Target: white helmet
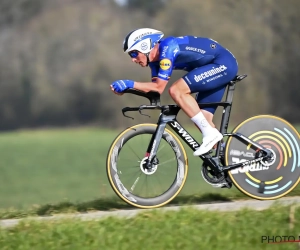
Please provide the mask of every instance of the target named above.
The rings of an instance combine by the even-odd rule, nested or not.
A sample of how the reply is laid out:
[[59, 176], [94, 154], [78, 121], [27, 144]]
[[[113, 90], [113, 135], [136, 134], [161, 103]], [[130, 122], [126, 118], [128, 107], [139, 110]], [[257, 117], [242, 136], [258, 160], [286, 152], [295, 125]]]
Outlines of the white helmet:
[[125, 38], [123, 43], [123, 47], [124, 53], [136, 50], [142, 53], [146, 54], [150, 52], [153, 48], [161, 39], [164, 35], [164, 33], [160, 31], [154, 29], [148, 28], [143, 28], [135, 30], [134, 30], [129, 33]]

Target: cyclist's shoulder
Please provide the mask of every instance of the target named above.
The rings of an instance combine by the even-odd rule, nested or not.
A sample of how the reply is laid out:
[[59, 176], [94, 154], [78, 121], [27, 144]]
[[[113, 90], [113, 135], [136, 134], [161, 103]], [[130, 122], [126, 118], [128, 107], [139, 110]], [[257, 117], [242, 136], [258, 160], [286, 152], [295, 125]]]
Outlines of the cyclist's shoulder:
[[210, 43], [212, 42], [219, 43], [213, 39], [209, 37], [201, 36], [195, 36], [190, 35], [186, 36], [190, 42], [197, 42], [204, 43], [208, 42]]
[[174, 43], [181, 43], [183, 41], [187, 41], [193, 36], [187, 35], [183, 35], [185, 36], [171, 36], [165, 37], [165, 38], [161, 40], [161, 44], [162, 43], [167, 45], [171, 43], [171, 44]]
[[161, 45], [163, 45], [159, 47], [169, 46], [170, 47], [174, 47], [182, 45], [197, 44], [205, 44], [214, 42], [219, 43], [214, 40], [208, 37], [201, 36], [185, 35], [183, 36], [177, 36], [179, 37], [171, 36], [167, 37], [161, 41]]
[[176, 45], [176, 37], [170, 36], [167, 37], [161, 40], [160, 44], [161, 46], [159, 47], [167, 46]]
[[178, 44], [173, 36], [171, 37], [172, 36], [168, 37], [167, 37], [161, 41], [160, 46], [159, 44], [159, 49], [160, 59], [166, 58], [166, 57], [171, 59], [174, 58], [175, 58], [175, 54], [172, 52], [177, 49], [178, 51]]

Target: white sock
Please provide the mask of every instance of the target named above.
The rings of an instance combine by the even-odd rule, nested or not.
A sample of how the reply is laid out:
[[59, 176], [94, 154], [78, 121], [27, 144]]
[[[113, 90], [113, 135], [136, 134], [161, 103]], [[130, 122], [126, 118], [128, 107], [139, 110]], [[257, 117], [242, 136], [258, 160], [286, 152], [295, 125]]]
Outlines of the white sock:
[[213, 128], [208, 122], [202, 112], [200, 111], [198, 114], [191, 118], [192, 121], [198, 126], [201, 131], [203, 135], [203, 137], [208, 135], [212, 133], [213, 129]]

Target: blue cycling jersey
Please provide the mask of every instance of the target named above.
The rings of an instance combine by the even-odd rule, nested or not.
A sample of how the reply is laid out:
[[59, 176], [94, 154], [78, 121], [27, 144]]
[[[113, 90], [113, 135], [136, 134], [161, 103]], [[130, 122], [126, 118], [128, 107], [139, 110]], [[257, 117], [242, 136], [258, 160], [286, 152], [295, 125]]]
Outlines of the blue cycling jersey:
[[[162, 40], [159, 45], [159, 60], [154, 62], [150, 62], [149, 67], [151, 68], [152, 80], [154, 83], [158, 78], [164, 80], [169, 80], [173, 70], [183, 70], [187, 72], [182, 78], [190, 89], [190, 93], [197, 93], [196, 100], [198, 103], [211, 102], [217, 102], [221, 101], [223, 95], [228, 82], [232, 80], [236, 75], [238, 71], [238, 64], [235, 58], [231, 52], [212, 39], [208, 38], [191, 36], [184, 36], [182, 37], [168, 37]], [[203, 108], [212, 113], [216, 111], [216, 106]]]
[[[189, 72], [196, 68], [212, 63], [218, 63], [218, 58], [226, 56], [235, 58], [228, 50], [212, 39], [208, 38], [191, 36], [183, 36], [181, 37], [168, 37], [164, 39], [160, 42], [159, 48], [159, 52], [160, 56], [158, 61], [149, 63], [149, 67], [151, 68], [152, 77], [152, 81], [155, 81], [157, 77], [164, 80], [169, 80], [173, 70], [184, 70]], [[225, 66], [219, 65], [221, 66], [214, 69], [216, 73], [221, 72], [227, 68]]]

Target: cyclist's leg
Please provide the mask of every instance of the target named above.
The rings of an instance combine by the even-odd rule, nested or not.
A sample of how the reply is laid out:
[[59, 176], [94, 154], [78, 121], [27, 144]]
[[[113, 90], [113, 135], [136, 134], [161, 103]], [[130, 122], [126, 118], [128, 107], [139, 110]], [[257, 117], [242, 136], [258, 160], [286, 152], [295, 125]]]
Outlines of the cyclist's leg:
[[[197, 103], [206, 103], [219, 102], [221, 101], [223, 96], [226, 89], [226, 85], [222, 86], [218, 89], [210, 91], [198, 93], [197, 94], [195, 97]], [[215, 127], [215, 125], [213, 122], [213, 120], [214, 114], [217, 108], [217, 106], [213, 107], [208, 107], [201, 109], [201, 110], [209, 124], [213, 127]], [[213, 148], [216, 149], [217, 144], [215, 144]], [[199, 128], [200, 132], [202, 131]], [[198, 128], [196, 124], [195, 124], [197, 128]]]
[[[223, 138], [222, 134], [208, 122], [204, 115], [201, 111], [195, 99], [191, 96], [191, 92], [189, 87], [182, 78], [178, 80], [170, 87], [169, 92], [172, 98], [191, 119], [197, 126], [201, 131], [203, 135], [203, 142], [200, 146], [194, 153], [195, 157], [196, 156], [207, 153], [208, 151], [212, 149], [215, 144]], [[208, 119], [212, 122], [212, 118]]]
[[[223, 96], [226, 89], [227, 84], [225, 84], [215, 89], [209, 90], [211, 91], [198, 92], [196, 96], [195, 97], [197, 103], [206, 103], [219, 102], [221, 101]], [[201, 109], [202, 112], [207, 120], [210, 124], [211, 126], [215, 127], [215, 126], [212, 120], [213, 120], [214, 115], [217, 108], [217, 106], [214, 106], [210, 107], [206, 107]]]
[[222, 93], [220, 100], [221, 100], [227, 83], [234, 78], [237, 72], [237, 67], [227, 67], [223, 65], [215, 64], [211, 64], [198, 68], [196, 68], [174, 83], [168, 91], [173, 99], [200, 129], [203, 134], [203, 142], [199, 149], [193, 155], [198, 155], [206, 153], [219, 141], [224, 137], [215, 129], [212, 122], [213, 112], [211, 112], [212, 116], [205, 112], [207, 119], [201, 111], [196, 100], [189, 94], [199, 92], [204, 95], [210, 96], [216, 93]]

